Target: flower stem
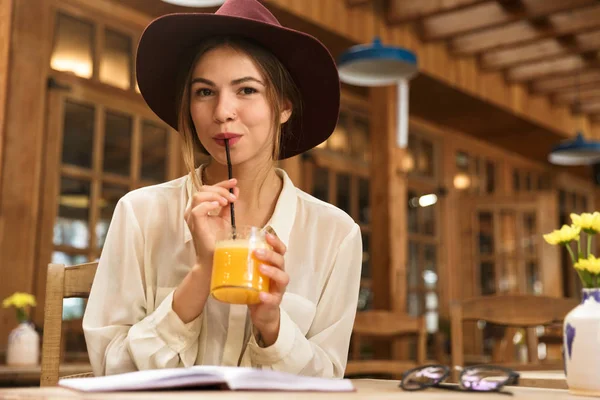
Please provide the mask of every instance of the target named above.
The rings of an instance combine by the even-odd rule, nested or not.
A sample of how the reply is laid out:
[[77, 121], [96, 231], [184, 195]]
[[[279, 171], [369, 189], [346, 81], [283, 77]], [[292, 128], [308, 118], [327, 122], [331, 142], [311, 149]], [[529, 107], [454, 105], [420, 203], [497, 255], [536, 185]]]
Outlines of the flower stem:
[[588, 233], [587, 236], [587, 257], [589, 258], [591, 253], [592, 235]]
[[583, 253], [582, 255], [581, 248], [581, 240], [577, 240], [577, 262], [581, 256], [582, 257]]
[[27, 316], [25, 310], [22, 308], [17, 307], [16, 309], [17, 315], [17, 319], [19, 322], [20, 323], [27, 321]]
[[565, 247], [566, 247], [571, 257], [573, 263], [575, 264], [577, 262], [574, 255], [569, 243], [565, 243]]

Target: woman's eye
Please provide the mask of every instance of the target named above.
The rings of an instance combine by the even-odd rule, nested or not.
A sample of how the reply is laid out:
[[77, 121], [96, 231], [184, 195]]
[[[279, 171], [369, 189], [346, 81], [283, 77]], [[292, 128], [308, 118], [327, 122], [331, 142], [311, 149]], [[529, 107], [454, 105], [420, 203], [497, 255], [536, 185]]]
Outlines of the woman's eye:
[[241, 89], [241, 93], [247, 95], [259, 92], [255, 89], [250, 87], [246, 87]]
[[198, 89], [195, 94], [201, 97], [211, 96], [212, 92], [210, 89], [202, 88], [203, 89]]

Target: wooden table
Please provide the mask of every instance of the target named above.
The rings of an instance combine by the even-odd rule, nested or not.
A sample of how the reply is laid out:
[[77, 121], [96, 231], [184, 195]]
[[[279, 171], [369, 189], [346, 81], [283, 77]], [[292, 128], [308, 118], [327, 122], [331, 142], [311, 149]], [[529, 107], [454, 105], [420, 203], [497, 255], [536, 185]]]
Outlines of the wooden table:
[[[4, 365], [0, 365], [0, 387], [13, 386], [39, 386], [41, 372], [41, 368], [39, 365], [34, 367], [16, 367]], [[91, 365], [88, 363], [69, 363], [60, 365], [59, 376], [63, 376], [91, 372]]]
[[[285, 398], [287, 400], [353, 399], [426, 400], [465, 400], [468, 396], [468, 400], [505, 399], [502, 395], [494, 393], [466, 393], [435, 389], [416, 392], [406, 392], [399, 389], [397, 381], [369, 380], [354, 380], [353, 382], [358, 391], [351, 393], [321, 393], [309, 392], [305, 393], [291, 392], [242, 392], [220, 391], [177, 391], [171, 392], [163, 391], [157, 392], [105, 393], [83, 394], [66, 389], [54, 387], [50, 388], [34, 388], [0, 389], [0, 398], [8, 400], [25, 399], [76, 399], [80, 400], [87, 399], [91, 400], [104, 399], [114, 400], [153, 399], [204, 399], [233, 400], [248, 399], [265, 400]], [[513, 393], [512, 399], [545, 400], [570, 400], [593, 399], [592, 397], [571, 396], [566, 390], [516, 387], [506, 389]]]
[[546, 388], [553, 389], [566, 389], [568, 388], [565, 375], [563, 371], [525, 371], [521, 372], [520, 371], [519, 386], [526, 387]]

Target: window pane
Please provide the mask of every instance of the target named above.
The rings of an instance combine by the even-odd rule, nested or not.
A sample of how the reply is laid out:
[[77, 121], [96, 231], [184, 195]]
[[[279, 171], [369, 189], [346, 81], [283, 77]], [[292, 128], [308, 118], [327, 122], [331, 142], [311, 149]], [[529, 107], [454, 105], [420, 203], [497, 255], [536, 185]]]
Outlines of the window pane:
[[93, 25], [75, 18], [62, 14], [58, 14], [56, 22], [54, 44], [51, 59], [51, 67], [56, 70], [70, 72], [78, 76], [85, 78], [91, 78], [93, 74]]
[[429, 289], [434, 289], [436, 286], [438, 277], [437, 274], [437, 247], [434, 245], [424, 245], [424, 263], [423, 267], [424, 269], [422, 277], [424, 281], [424, 286]]
[[419, 297], [418, 293], [412, 292], [407, 292], [407, 306], [408, 314], [412, 316], [418, 316], [422, 314], [421, 300]]
[[60, 245], [71, 246], [77, 248], [87, 248], [89, 245], [89, 232], [88, 225], [90, 190], [90, 183], [85, 181], [79, 181], [74, 179], [62, 177], [61, 183], [58, 212], [53, 231], [53, 241], [55, 245]]
[[338, 174], [336, 184], [337, 187], [336, 206], [348, 213], [351, 216], [350, 203], [350, 185], [351, 179], [350, 175], [344, 174]]
[[352, 149], [352, 155], [358, 159], [366, 162], [370, 161], [370, 144], [369, 125], [368, 121], [361, 118], [356, 118], [354, 121], [354, 129], [352, 137], [352, 141], [351, 145]]
[[362, 232], [362, 237], [363, 250], [362, 267], [362, 272], [361, 276], [364, 278], [371, 278], [370, 261], [370, 234]]
[[438, 331], [439, 319], [438, 312], [436, 311], [430, 311], [425, 313], [426, 328], [428, 333], [434, 333]]
[[96, 236], [96, 245], [98, 249], [101, 249], [104, 245], [109, 225], [116, 206], [119, 199], [125, 195], [129, 190], [125, 187], [105, 183], [102, 185], [101, 196], [99, 204], [100, 209], [98, 221], [95, 228]]
[[361, 286], [359, 292], [358, 302], [357, 307], [358, 311], [362, 311], [367, 310], [372, 308], [372, 291], [369, 287]]
[[533, 190], [532, 183], [532, 177], [531, 173], [526, 173], [525, 178], [525, 190], [529, 191]]
[[75, 320], [82, 319], [84, 314], [85, 304], [85, 300], [82, 298], [64, 298], [63, 301], [63, 308], [62, 319], [63, 321], [70, 320]]
[[542, 283], [539, 278], [539, 273], [537, 263], [533, 261], [529, 261], [527, 264], [526, 274], [527, 284], [527, 292], [533, 294], [538, 295], [542, 294], [543, 288]]
[[486, 165], [486, 187], [485, 189], [486, 193], [494, 193], [495, 189], [496, 174], [495, 170], [495, 166], [493, 162], [487, 160]]
[[62, 152], [62, 160], [63, 164], [69, 164], [92, 169], [92, 164], [95, 111], [93, 107], [80, 104], [70, 101], [65, 102], [64, 126]]
[[103, 56], [100, 65], [99, 75], [102, 82], [127, 90], [131, 87], [131, 39], [127, 36], [108, 29], [105, 32], [105, 39]]
[[418, 154], [417, 166], [420, 174], [429, 177], [434, 177], [434, 150], [433, 143], [427, 140], [421, 139], [421, 145], [419, 155]]
[[108, 112], [106, 113], [105, 128], [104, 159], [104, 171], [125, 176], [130, 176], [131, 133], [132, 125], [132, 121], [129, 116]]
[[75, 265], [85, 263], [88, 261], [87, 256], [83, 255], [70, 255], [66, 253], [62, 252], [55, 251], [52, 255], [52, 263], [58, 264], [62, 264], [70, 266], [71, 265]]
[[313, 191], [312, 195], [326, 202], [329, 202], [329, 173], [328, 169], [314, 166], [313, 171]]
[[422, 225], [421, 226], [421, 233], [427, 235], [435, 235], [435, 205], [431, 205], [433, 206], [421, 207], [416, 209], [420, 211], [421, 221]]
[[408, 287], [416, 287], [419, 283], [420, 278], [419, 275], [419, 260], [418, 262], [419, 255], [418, 253], [419, 249], [419, 245], [413, 241], [409, 241], [408, 252], [408, 268], [407, 275]]
[[370, 203], [370, 183], [368, 179], [358, 178], [359, 190], [359, 222], [363, 224], [369, 224], [371, 220]]
[[518, 171], [514, 169], [513, 174], [513, 189], [518, 192], [520, 189], [520, 175]]
[[523, 246], [525, 249], [525, 253], [531, 255], [535, 255], [536, 249], [537, 236], [536, 227], [536, 217], [535, 213], [527, 213], [523, 216], [524, 220], [524, 224], [525, 236]]
[[490, 295], [495, 293], [495, 277], [494, 264], [490, 262], [482, 262], [480, 266], [480, 271], [481, 283], [480, 281], [482, 295]]
[[493, 217], [492, 213], [488, 212], [481, 212], [478, 214], [479, 222], [479, 254], [493, 254], [494, 250], [494, 245], [493, 234], [494, 230], [493, 221]]
[[168, 142], [166, 129], [150, 122], [144, 121], [142, 127], [142, 148], [141, 171], [141, 176], [143, 180], [147, 180], [161, 182], [166, 181], [166, 163]]
[[340, 113], [338, 123], [334, 131], [328, 140], [328, 148], [333, 151], [345, 154], [350, 154], [350, 145], [349, 141], [347, 123], [348, 125], [348, 118], [346, 114]]
[[408, 229], [409, 233], [418, 233], [419, 229], [418, 228], [418, 208], [411, 206], [410, 200], [416, 198], [416, 193], [412, 191], [408, 191], [408, 197], [409, 201], [407, 204], [407, 215]]

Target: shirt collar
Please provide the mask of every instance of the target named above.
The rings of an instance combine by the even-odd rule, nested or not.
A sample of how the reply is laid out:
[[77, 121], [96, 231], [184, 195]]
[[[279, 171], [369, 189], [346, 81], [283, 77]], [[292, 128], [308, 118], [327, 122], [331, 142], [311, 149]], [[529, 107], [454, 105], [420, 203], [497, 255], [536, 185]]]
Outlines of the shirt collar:
[[[291, 180], [285, 171], [281, 169], [276, 169], [276, 173], [283, 179], [283, 186], [275, 207], [273, 214], [268, 222], [266, 226], [270, 226], [281, 241], [288, 247], [291, 231], [295, 218], [297, 206], [297, 195], [296, 188]], [[186, 181], [186, 194], [187, 196], [185, 210], [187, 211], [191, 205], [193, 189], [193, 182], [188, 174]], [[192, 240], [192, 236], [188, 226], [184, 220], [184, 242], [186, 243]], [[201, 165], [196, 171], [201, 183], [202, 171], [205, 165]]]

